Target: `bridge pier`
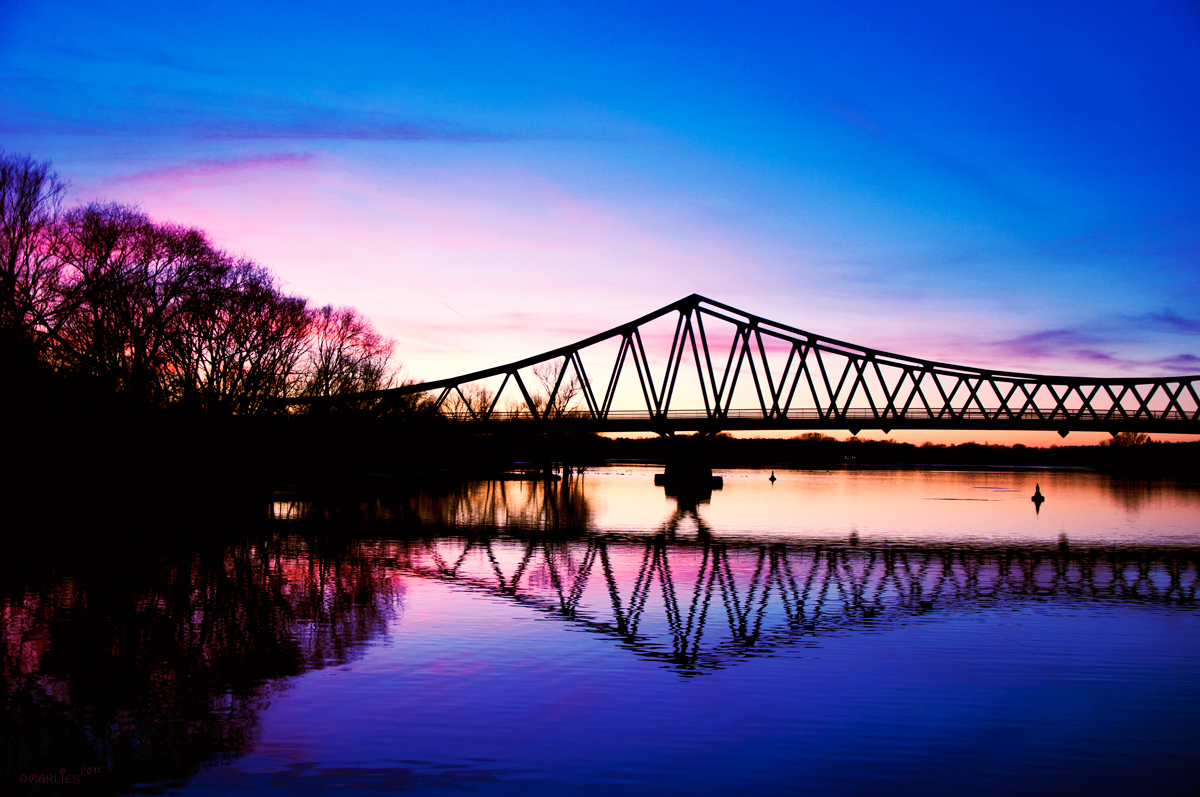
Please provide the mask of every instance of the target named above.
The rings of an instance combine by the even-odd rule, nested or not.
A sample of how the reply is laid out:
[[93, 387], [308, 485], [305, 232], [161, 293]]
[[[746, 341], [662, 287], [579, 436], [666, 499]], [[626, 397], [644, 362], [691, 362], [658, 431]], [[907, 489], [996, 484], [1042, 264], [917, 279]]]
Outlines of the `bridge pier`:
[[711, 465], [712, 459], [710, 450], [712, 437], [706, 434], [687, 437], [665, 436], [668, 452], [663, 473], [655, 475], [655, 484], [677, 490], [706, 490], [721, 489], [723, 485], [722, 477], [713, 475]]

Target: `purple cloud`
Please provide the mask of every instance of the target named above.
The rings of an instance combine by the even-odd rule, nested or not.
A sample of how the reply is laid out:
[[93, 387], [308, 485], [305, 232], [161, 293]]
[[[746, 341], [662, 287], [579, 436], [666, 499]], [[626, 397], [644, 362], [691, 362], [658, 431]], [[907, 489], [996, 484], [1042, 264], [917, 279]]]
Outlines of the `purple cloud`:
[[1073, 352], [1075, 357], [1093, 362], [1116, 363], [1116, 364], [1127, 365], [1128, 361], [1116, 358], [1109, 354], [1089, 349], [1078, 349]]
[[362, 119], [350, 118], [313, 121], [257, 122], [234, 122], [222, 125], [198, 126], [191, 128], [199, 137], [220, 140], [341, 140], [367, 141], [435, 141], [455, 143], [495, 143], [511, 141], [514, 136], [441, 124], [419, 124], [387, 119]]
[[298, 166], [312, 162], [316, 156], [311, 153], [281, 153], [268, 155], [221, 159], [210, 159], [190, 161], [182, 164], [159, 168], [116, 178], [113, 183], [135, 183], [151, 181], [184, 179], [194, 177], [203, 177], [232, 172], [279, 166], [285, 167]]
[[1154, 362], [1155, 365], [1168, 366], [1174, 368], [1179, 368], [1196, 370], [1200, 370], [1200, 357], [1190, 354], [1185, 353], [1168, 358], [1161, 359]]
[[1143, 318], [1145, 323], [1151, 326], [1173, 332], [1192, 334], [1200, 333], [1200, 320], [1182, 317], [1178, 315], [1173, 311], [1169, 309], [1158, 313], [1153, 312], [1146, 314]]
[[[366, 141], [435, 141], [455, 143], [500, 143], [514, 140], [518, 136], [463, 125], [440, 119], [406, 119], [392, 114], [352, 109], [328, 109], [297, 102], [270, 100], [254, 104], [252, 109], [208, 94], [182, 91], [160, 91], [149, 88], [137, 92], [144, 105], [135, 109], [120, 103], [110, 106], [80, 107], [72, 112], [64, 108], [32, 109], [12, 102], [8, 96], [0, 100], [0, 134], [129, 135], [185, 134], [195, 138], [214, 140], [343, 140]], [[40, 96], [54, 96], [79, 87], [73, 81], [22, 80], [25, 93]]]
[[830, 111], [852, 125], [871, 135], [877, 135], [880, 131], [880, 127], [877, 122], [867, 117], [854, 108], [840, 103], [829, 102], [825, 104]]
[[[1095, 332], [1072, 328], [1061, 328], [1041, 331], [991, 344], [992, 348], [1006, 355], [1025, 360], [1052, 359], [1101, 364], [1124, 370], [1141, 370], [1149, 366], [1176, 373], [1197, 371], [1200, 367], [1200, 357], [1187, 353], [1159, 359], [1134, 359], [1112, 354], [1103, 350], [1119, 339], [1128, 344], [1118, 329], [1106, 327]], [[1162, 320], [1181, 331], [1189, 332], [1192, 321], [1168, 314], [1159, 314]], [[1151, 316], [1143, 316], [1138, 320], [1145, 320]]]
[[993, 345], [1008, 354], [1031, 358], [1041, 358], [1059, 354], [1068, 349], [1087, 350], [1077, 348], [1096, 343], [1094, 337], [1072, 329], [1055, 329], [1033, 333], [1009, 340], [997, 342]]
[[152, 135], [163, 130], [184, 130], [197, 138], [213, 140], [278, 140], [283, 141], [320, 140], [375, 141], [432, 141], [452, 143], [500, 143], [512, 141], [516, 136], [441, 124], [419, 124], [380, 119], [354, 119], [311, 122], [307, 121], [262, 122], [258, 121], [232, 121], [222, 124], [190, 123], [185, 120], [171, 122], [160, 127], [140, 122], [129, 122], [119, 119], [106, 123], [43, 116], [43, 118], [0, 123], [0, 134], [56, 134], [92, 136], [118, 133]]

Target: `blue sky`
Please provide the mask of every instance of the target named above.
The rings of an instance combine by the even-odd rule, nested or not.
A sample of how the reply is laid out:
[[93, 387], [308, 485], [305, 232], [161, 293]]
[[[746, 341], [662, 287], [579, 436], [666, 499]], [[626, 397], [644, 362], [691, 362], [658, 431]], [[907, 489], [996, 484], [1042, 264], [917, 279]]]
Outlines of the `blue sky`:
[[392, 337], [413, 376], [435, 378], [549, 349], [695, 292], [813, 331], [905, 354], [998, 368], [1095, 375], [1200, 373], [1200, 7], [1194, 3], [880, 4], [406, 4], [124, 3], [4, 2], [0, 41], [0, 147], [53, 160], [77, 199], [136, 202], [157, 218], [202, 226], [223, 246], [269, 265], [296, 291], [318, 302], [357, 305]]

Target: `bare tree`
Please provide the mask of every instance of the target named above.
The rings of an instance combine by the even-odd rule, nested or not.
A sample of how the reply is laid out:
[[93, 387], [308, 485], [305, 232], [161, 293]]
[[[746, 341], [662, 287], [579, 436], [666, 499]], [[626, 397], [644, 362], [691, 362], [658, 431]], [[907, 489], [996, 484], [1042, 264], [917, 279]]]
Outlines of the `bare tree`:
[[181, 333], [183, 317], [201, 311], [206, 289], [229, 269], [228, 257], [214, 249], [200, 230], [153, 223], [145, 214], [127, 206], [94, 204], [67, 212], [55, 226], [49, 247], [57, 268], [54, 296], [41, 317], [53, 358], [61, 368], [98, 380], [109, 388], [159, 404], [171, 399], [175, 363], [170, 360], [179, 347], [174, 339]]
[[49, 163], [0, 151], [0, 355], [5, 361], [5, 367], [12, 367], [14, 357], [35, 358], [40, 343], [37, 332], [38, 320], [46, 311], [57, 270], [46, 245], [46, 234], [57, 218], [66, 186], [52, 170]]
[[533, 367], [533, 371], [544, 392], [535, 398], [542, 417], [559, 419], [573, 411], [573, 406], [581, 391], [577, 376], [564, 377], [563, 370], [566, 365], [566, 360], [561, 361], [553, 360]]
[[[357, 310], [327, 306], [310, 311], [304, 299], [284, 294], [268, 271], [248, 260], [236, 259], [212, 245], [201, 230], [154, 222], [140, 210], [126, 205], [94, 203], [60, 213], [65, 186], [45, 163], [0, 152], [0, 358], [0, 368], [11, 368], [21, 351], [30, 366], [39, 361], [59, 374], [81, 378], [106, 393], [121, 394], [156, 407], [181, 404], [203, 411], [253, 413], [285, 395], [336, 396], [390, 388], [399, 376], [388, 366], [395, 343], [381, 336]], [[415, 396], [407, 401], [368, 401], [346, 406], [407, 413], [426, 406]]]
[[494, 398], [494, 393], [481, 384], [469, 384], [451, 392], [442, 404], [443, 412], [456, 416], [481, 417], [491, 409]]
[[[530, 415], [531, 409], [529, 405], [523, 397], [515, 397], [510, 395], [506, 399], [503, 406], [503, 411], [511, 417]], [[533, 402], [533, 408], [540, 416], [544, 405], [544, 399], [537, 395], [531, 395], [530, 398]]]
[[1128, 447], [1148, 444], [1152, 441], [1150, 435], [1145, 433], [1131, 432], [1126, 431], [1113, 434], [1109, 440], [1100, 441], [1102, 446], [1123, 447]]
[[310, 311], [309, 345], [300, 365], [300, 395], [324, 397], [385, 389], [392, 386], [394, 378], [389, 372], [389, 362], [395, 342], [382, 336], [355, 309], [346, 307], [335, 309], [329, 305]]
[[260, 411], [268, 401], [286, 395], [307, 344], [311, 321], [304, 300], [283, 294], [267, 270], [216, 249], [199, 230], [152, 222], [144, 213], [126, 206], [93, 204], [67, 212], [55, 226], [49, 247], [57, 267], [54, 300], [43, 315], [42, 325], [50, 342], [49, 357], [60, 370], [91, 378], [105, 388], [160, 405], [179, 402], [199, 410], [242, 414]]
[[208, 411], [248, 414], [262, 410], [270, 400], [285, 396], [307, 346], [311, 320], [304, 300], [281, 293], [270, 273], [248, 260], [229, 262], [214, 282], [205, 287], [204, 300], [180, 320], [183, 327], [175, 338], [177, 350], [173, 360], [178, 374], [177, 394], [184, 403]]

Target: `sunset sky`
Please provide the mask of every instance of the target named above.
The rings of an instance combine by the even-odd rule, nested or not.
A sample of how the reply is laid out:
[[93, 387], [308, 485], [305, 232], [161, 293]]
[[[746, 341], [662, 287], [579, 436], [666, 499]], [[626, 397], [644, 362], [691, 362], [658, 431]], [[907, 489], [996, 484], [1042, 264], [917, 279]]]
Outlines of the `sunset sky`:
[[100, 3], [6, 0], [0, 14], [0, 147], [50, 160], [71, 184], [71, 201], [116, 200], [138, 204], [155, 218], [203, 227], [220, 246], [269, 266], [294, 291], [316, 302], [355, 305], [392, 337], [411, 377], [434, 379], [526, 356], [607, 328], [694, 292], [821, 334], [919, 357], [1025, 371], [1119, 376], [1200, 373], [1200, 6], [1193, 2], [1101, 3], [748, 4], [284, 3]]

